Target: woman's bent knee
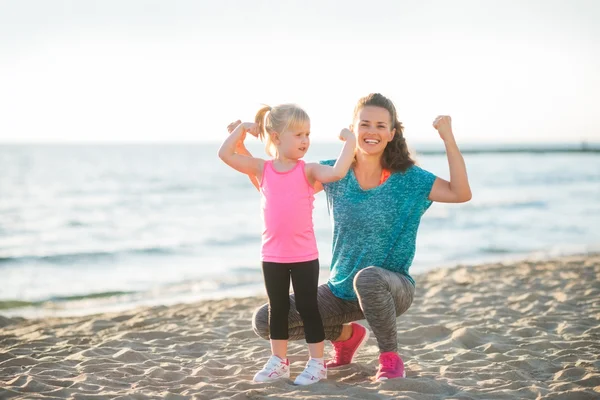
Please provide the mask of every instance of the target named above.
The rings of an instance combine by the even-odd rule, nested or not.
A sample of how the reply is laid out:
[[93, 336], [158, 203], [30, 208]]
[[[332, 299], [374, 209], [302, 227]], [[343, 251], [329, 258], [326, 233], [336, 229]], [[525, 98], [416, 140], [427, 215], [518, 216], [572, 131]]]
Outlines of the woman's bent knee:
[[268, 304], [264, 304], [264, 305], [256, 309], [253, 315], [252, 322], [252, 327], [255, 333], [260, 337], [264, 339], [269, 340], [270, 336], [269, 334], [268, 315]]
[[385, 280], [380, 273], [376, 267], [371, 266], [361, 270], [355, 275], [353, 285], [354, 283], [354, 287], [358, 292], [361, 288], [365, 288], [367, 287], [372, 288], [379, 285], [385, 285]]

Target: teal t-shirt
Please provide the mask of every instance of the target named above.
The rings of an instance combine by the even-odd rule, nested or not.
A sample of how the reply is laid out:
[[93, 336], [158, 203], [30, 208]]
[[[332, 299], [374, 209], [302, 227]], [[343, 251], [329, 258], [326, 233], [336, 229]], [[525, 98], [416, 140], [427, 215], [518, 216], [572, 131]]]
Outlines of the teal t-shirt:
[[[415, 165], [403, 173], [395, 172], [382, 184], [366, 191], [360, 187], [352, 169], [341, 180], [323, 185], [326, 194], [329, 212], [333, 228], [333, 240], [332, 259], [328, 284], [335, 296], [342, 299], [351, 300], [357, 299], [353, 286], [353, 280], [358, 271], [370, 266], [375, 266], [403, 274], [414, 284], [414, 280], [409, 274], [409, 269], [415, 254], [417, 230], [422, 216], [432, 203], [428, 198], [436, 176]], [[334, 165], [335, 159], [320, 162], [326, 165]]]

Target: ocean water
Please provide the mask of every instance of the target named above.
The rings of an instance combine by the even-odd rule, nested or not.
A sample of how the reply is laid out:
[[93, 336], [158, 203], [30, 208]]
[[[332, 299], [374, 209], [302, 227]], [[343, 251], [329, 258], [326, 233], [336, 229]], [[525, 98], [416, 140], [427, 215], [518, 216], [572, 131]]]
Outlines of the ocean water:
[[[124, 309], [138, 305], [169, 304], [211, 298], [264, 294], [259, 258], [261, 224], [259, 195], [244, 176], [228, 168], [216, 156], [218, 144], [133, 145], [0, 145], [0, 314], [24, 316], [78, 314]], [[524, 257], [543, 257], [600, 250], [600, 152], [495, 152], [489, 147], [482, 151], [465, 153], [473, 195], [472, 201], [464, 204], [433, 204], [423, 218], [418, 237], [416, 257], [410, 272], [414, 274], [436, 268]], [[331, 230], [324, 192], [316, 196], [314, 219], [322, 267], [321, 280], [326, 281], [331, 257]], [[444, 178], [449, 178], [446, 156], [435, 150], [424, 150], [416, 155], [420, 166]], [[307, 161], [335, 158], [342, 146], [335, 143], [316, 143], [311, 147]]]

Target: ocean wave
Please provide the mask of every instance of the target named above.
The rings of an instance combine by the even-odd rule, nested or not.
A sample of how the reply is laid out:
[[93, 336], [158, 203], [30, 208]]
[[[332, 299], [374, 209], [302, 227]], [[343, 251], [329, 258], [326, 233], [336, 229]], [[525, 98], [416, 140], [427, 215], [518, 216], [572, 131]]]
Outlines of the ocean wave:
[[111, 260], [122, 256], [131, 255], [172, 255], [178, 252], [178, 249], [172, 248], [152, 247], [147, 248], [133, 249], [128, 249], [113, 251], [104, 251], [82, 252], [42, 255], [4, 256], [0, 256], [0, 265], [5, 264], [13, 263], [36, 262], [54, 264], [70, 264], [78, 262], [94, 262]]
[[498, 247], [486, 247], [484, 248], [480, 248], [479, 251], [484, 254], [510, 254], [519, 252], [520, 251], [515, 251], [515, 249], [504, 248]]
[[232, 236], [231, 238], [223, 239], [218, 239], [212, 238], [207, 240], [202, 243], [206, 246], [228, 247], [232, 247], [237, 246], [243, 244], [253, 244], [260, 243], [260, 235], [242, 235]]
[[109, 291], [105, 292], [98, 292], [79, 295], [63, 296], [54, 296], [46, 299], [35, 301], [30, 301], [14, 299], [0, 300], [0, 310], [5, 309], [9, 309], [29, 307], [37, 307], [42, 305], [47, 302], [61, 302], [78, 301], [100, 299], [104, 299], [134, 294], [137, 292], [129, 291]]
[[128, 308], [141, 305], [178, 303], [237, 296], [251, 296], [263, 293], [264, 287], [261, 274], [258, 270], [250, 273], [233, 276], [225, 276], [220, 279], [191, 280], [175, 282], [141, 290], [125, 291], [105, 291], [48, 296], [35, 299], [0, 299], [0, 312], [17, 315], [35, 310], [51, 310], [53, 314], [61, 310], [65, 311], [67, 315], [74, 315], [71, 311], [75, 311], [75, 314], [89, 314], [91, 309], [96, 309], [100, 312], [107, 312], [108, 308], [116, 305]]
[[504, 201], [500, 200], [494, 200], [492, 201], [483, 201], [464, 205], [464, 209], [475, 210], [481, 210], [488, 211], [491, 209], [543, 209], [548, 208], [548, 202], [541, 200], [525, 200], [521, 201], [509, 200]]
[[116, 182], [123, 186], [112, 186], [104, 188], [89, 188], [73, 190], [69, 189], [64, 190], [57, 193], [58, 196], [67, 197], [74, 199], [107, 198], [117, 195], [121, 198], [125, 198], [120, 202], [116, 203], [116, 205], [126, 202], [138, 200], [138, 196], [157, 195], [186, 194], [201, 194], [208, 190], [211, 190], [215, 187], [208, 184], [199, 184], [195, 183], [185, 184], [161, 184], [157, 185], [152, 182], [147, 181], [143, 181], [139, 186], [133, 187], [126, 186], [126, 182]]
[[516, 178], [511, 186], [516, 187], [524, 187], [545, 185], [546, 186], [552, 185], [557, 186], [562, 185], [569, 186], [585, 184], [591, 184], [598, 183], [600, 180], [597, 175], [581, 176], [576, 176], [566, 175], [562, 176], [556, 175], [550, 175], [542, 177], [536, 175], [531, 176], [524, 176]]

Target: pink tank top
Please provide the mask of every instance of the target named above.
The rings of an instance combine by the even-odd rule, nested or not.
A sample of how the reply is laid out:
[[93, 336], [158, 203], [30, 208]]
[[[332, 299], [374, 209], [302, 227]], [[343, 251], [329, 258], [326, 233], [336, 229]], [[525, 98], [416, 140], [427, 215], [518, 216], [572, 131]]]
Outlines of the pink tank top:
[[265, 162], [262, 180], [260, 186], [263, 223], [261, 261], [287, 263], [310, 261], [318, 258], [318, 251], [313, 226], [312, 213], [314, 206], [314, 189], [309, 183], [305, 174], [304, 161], [300, 160], [292, 170], [285, 172], [278, 172], [273, 168], [272, 161]]

